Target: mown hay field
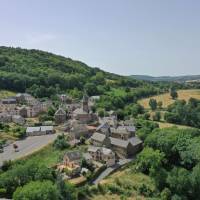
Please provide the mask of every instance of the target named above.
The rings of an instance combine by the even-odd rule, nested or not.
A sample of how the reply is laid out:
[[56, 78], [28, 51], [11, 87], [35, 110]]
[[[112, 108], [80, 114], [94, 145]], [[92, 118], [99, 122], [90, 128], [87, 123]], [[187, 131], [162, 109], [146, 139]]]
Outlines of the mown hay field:
[[[154, 96], [147, 98], [139, 100], [138, 103], [144, 107], [144, 108], [149, 109], [150, 109], [149, 102], [150, 99], [152, 98], [157, 100], [157, 102], [160, 101], [163, 103], [163, 108], [165, 108], [169, 105], [173, 103], [175, 100], [172, 99], [169, 93], [164, 93], [166, 94], [162, 94], [160, 95]], [[192, 98], [200, 99], [200, 90], [198, 89], [193, 89], [191, 90], [181, 90], [177, 91], [178, 93], [178, 99], [180, 100], [184, 100], [188, 101], [191, 97]]]
[[9, 97], [14, 96], [17, 94], [15, 93], [10, 91], [4, 90], [0, 90], [0, 99], [6, 98]]

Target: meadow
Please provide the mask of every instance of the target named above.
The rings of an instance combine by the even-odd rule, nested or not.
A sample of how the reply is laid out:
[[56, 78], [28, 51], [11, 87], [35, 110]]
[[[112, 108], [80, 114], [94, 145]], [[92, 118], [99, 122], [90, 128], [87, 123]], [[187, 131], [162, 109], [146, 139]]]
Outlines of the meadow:
[[[142, 99], [137, 102], [144, 107], [146, 109], [150, 109], [149, 102], [149, 101], [151, 98], [156, 99], [157, 102], [161, 101], [163, 104], [163, 106], [161, 107], [165, 108], [174, 102], [175, 100], [172, 99], [169, 93], [164, 93], [166, 94], [162, 94], [160, 95], [154, 96], [147, 98]], [[179, 100], [183, 100], [187, 101], [191, 98], [193, 98], [200, 99], [200, 90], [196, 89], [191, 89], [193, 90], [181, 90], [177, 91], [178, 93], [178, 98]]]

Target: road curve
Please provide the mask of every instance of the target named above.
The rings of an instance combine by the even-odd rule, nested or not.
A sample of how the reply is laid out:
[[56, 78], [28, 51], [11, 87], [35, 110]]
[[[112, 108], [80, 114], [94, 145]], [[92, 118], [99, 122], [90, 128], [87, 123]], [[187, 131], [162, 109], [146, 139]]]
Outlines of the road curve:
[[19, 148], [18, 147], [19, 151], [17, 152], [15, 152], [13, 148], [13, 144], [11, 144], [5, 147], [3, 153], [0, 153], [0, 166], [2, 166], [3, 162], [7, 160], [13, 160], [18, 159], [31, 154], [40, 149], [44, 147], [50, 143], [54, 141], [58, 134], [52, 134], [48, 135], [45, 135], [28, 137], [23, 140], [16, 141], [15, 144], [17, 144]]

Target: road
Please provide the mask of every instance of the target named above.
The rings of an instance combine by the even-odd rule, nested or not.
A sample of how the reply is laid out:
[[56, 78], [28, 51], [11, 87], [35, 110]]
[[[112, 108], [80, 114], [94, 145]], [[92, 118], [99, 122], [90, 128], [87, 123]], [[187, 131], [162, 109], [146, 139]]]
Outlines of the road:
[[6, 160], [13, 160], [18, 159], [33, 153], [34, 152], [42, 148], [50, 143], [54, 141], [58, 134], [53, 134], [49, 135], [45, 135], [28, 137], [23, 140], [16, 141], [15, 144], [17, 144], [19, 148], [18, 147], [19, 151], [17, 152], [15, 152], [13, 148], [13, 144], [7, 145], [9, 146], [4, 147], [4, 152], [2, 153], [0, 153], [0, 166], [2, 166], [3, 162]]
[[135, 157], [133, 158], [127, 159], [123, 159], [119, 160], [116, 164], [110, 167], [109, 167], [102, 172], [93, 182], [93, 184], [98, 184], [98, 183], [109, 175], [116, 170], [121, 167], [125, 165], [126, 164], [127, 164], [135, 159]]

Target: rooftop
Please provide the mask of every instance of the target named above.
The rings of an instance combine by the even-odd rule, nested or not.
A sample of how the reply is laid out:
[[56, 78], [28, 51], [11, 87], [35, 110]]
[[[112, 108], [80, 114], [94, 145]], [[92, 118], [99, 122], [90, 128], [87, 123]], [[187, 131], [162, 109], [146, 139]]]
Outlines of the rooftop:
[[91, 139], [95, 140], [96, 141], [103, 142], [106, 136], [103, 134], [96, 132], [92, 135]]

